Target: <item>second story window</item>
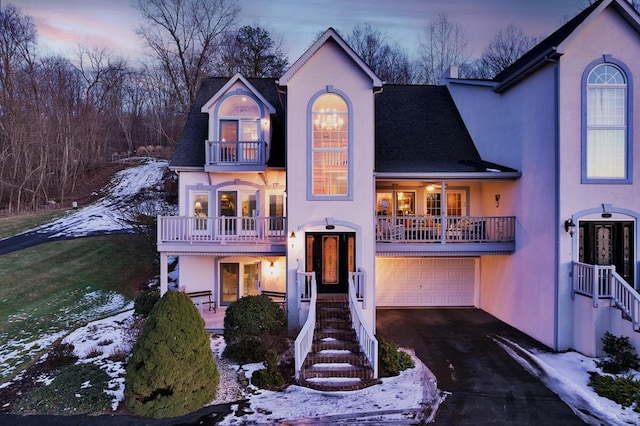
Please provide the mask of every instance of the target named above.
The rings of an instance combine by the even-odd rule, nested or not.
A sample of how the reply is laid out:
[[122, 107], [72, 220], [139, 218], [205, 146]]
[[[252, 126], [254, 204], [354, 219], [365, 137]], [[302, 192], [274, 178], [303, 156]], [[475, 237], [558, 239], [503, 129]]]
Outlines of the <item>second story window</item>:
[[583, 181], [595, 183], [614, 182], [627, 182], [630, 178], [629, 174], [628, 99], [628, 85], [627, 78], [622, 69], [611, 63], [602, 63], [589, 71], [586, 80], [586, 98], [585, 113], [586, 123], [583, 123], [584, 134], [583, 139]]
[[349, 115], [347, 103], [344, 98], [334, 93], [325, 93], [314, 100], [311, 111], [311, 125], [312, 129], [311, 136], [311, 197], [336, 196], [349, 196], [349, 188], [350, 153], [349, 146]]
[[223, 163], [252, 163], [260, 161], [260, 124], [261, 111], [256, 101], [249, 96], [242, 94], [237, 94], [229, 97], [223, 101], [218, 111], [219, 129], [218, 160]]

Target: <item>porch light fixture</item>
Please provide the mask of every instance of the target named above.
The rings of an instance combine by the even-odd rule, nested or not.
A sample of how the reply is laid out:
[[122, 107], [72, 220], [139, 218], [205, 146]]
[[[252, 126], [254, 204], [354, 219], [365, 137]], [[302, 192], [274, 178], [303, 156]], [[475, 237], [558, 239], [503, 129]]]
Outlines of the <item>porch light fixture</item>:
[[295, 232], [292, 231], [289, 237], [291, 239], [295, 239], [296, 237]]
[[569, 233], [571, 237], [574, 235], [576, 229], [576, 225], [573, 221], [572, 218], [567, 219], [564, 224], [565, 232]]
[[432, 192], [435, 190], [435, 186], [431, 183], [427, 185], [426, 188], [427, 191]]
[[274, 268], [274, 266], [275, 266], [273, 261], [271, 261], [269, 266], [270, 268]]

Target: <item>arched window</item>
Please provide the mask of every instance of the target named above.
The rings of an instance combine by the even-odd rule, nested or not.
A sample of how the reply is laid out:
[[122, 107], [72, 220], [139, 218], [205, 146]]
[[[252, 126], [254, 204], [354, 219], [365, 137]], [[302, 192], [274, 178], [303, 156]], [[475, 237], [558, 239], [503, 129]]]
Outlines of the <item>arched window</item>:
[[231, 96], [223, 101], [218, 110], [218, 117], [220, 121], [220, 140], [227, 142], [243, 141], [247, 142], [252, 141], [258, 141], [260, 137], [259, 130], [259, 120], [261, 116], [261, 112], [259, 106], [250, 96], [240, 94]]
[[347, 103], [343, 97], [335, 93], [326, 93], [317, 97], [313, 103], [311, 109], [311, 197], [338, 196], [349, 196], [350, 180], [349, 172], [350, 168], [349, 119], [349, 111]]
[[621, 67], [609, 62], [597, 64], [588, 73], [583, 88], [586, 92], [586, 105], [584, 129], [583, 166], [583, 181], [596, 183], [617, 181], [626, 182], [630, 181], [629, 116], [628, 83], [627, 76]]

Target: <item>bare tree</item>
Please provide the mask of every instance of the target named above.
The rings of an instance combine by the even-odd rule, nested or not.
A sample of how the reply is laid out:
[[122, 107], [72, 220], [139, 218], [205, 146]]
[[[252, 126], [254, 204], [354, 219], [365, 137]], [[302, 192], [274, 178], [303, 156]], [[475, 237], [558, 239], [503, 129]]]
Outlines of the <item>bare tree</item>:
[[448, 67], [452, 65], [456, 65], [462, 67], [469, 62], [469, 57], [467, 51], [467, 39], [462, 28], [459, 24], [450, 21], [445, 13], [441, 13], [425, 28], [424, 36], [421, 40], [420, 45], [420, 52], [418, 64], [421, 71], [421, 79], [424, 83], [431, 84], [438, 84]]
[[238, 0], [136, 0], [135, 7], [141, 12], [144, 23], [136, 30], [151, 50], [153, 57], [157, 60], [171, 85], [182, 113], [186, 114], [191, 108], [200, 81], [212, 68], [212, 62], [223, 35], [233, 24], [239, 11]]
[[499, 31], [494, 37], [487, 48], [485, 48], [479, 60], [477, 61], [470, 77], [479, 78], [491, 79], [509, 66], [538, 43], [538, 38], [525, 36], [520, 28], [510, 24], [506, 29]]
[[259, 26], [243, 26], [239, 30], [228, 33], [221, 48], [220, 60], [216, 68], [216, 72], [221, 75], [229, 76], [239, 73], [246, 77], [254, 78], [267, 77], [277, 78], [283, 74], [288, 65], [288, 59], [281, 49], [282, 43], [281, 39], [275, 40], [269, 31]]
[[346, 38], [346, 40], [349, 44], [367, 65], [383, 80], [388, 83], [407, 84], [413, 82], [414, 78], [413, 66], [406, 52], [397, 43], [393, 45], [388, 44], [385, 40], [386, 36], [378, 30], [373, 28], [369, 23], [358, 24]]

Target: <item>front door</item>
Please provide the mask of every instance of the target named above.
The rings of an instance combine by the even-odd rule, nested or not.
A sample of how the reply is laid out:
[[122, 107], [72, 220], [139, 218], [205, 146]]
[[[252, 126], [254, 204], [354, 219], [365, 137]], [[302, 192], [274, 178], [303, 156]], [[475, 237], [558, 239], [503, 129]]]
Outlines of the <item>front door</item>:
[[319, 293], [346, 293], [348, 290], [348, 273], [355, 271], [355, 233], [306, 233], [306, 272], [314, 271], [316, 275], [316, 280]]
[[634, 277], [633, 249], [634, 231], [633, 222], [629, 221], [581, 221], [579, 225], [579, 262], [596, 265], [614, 265], [618, 274], [629, 284], [635, 288]]

